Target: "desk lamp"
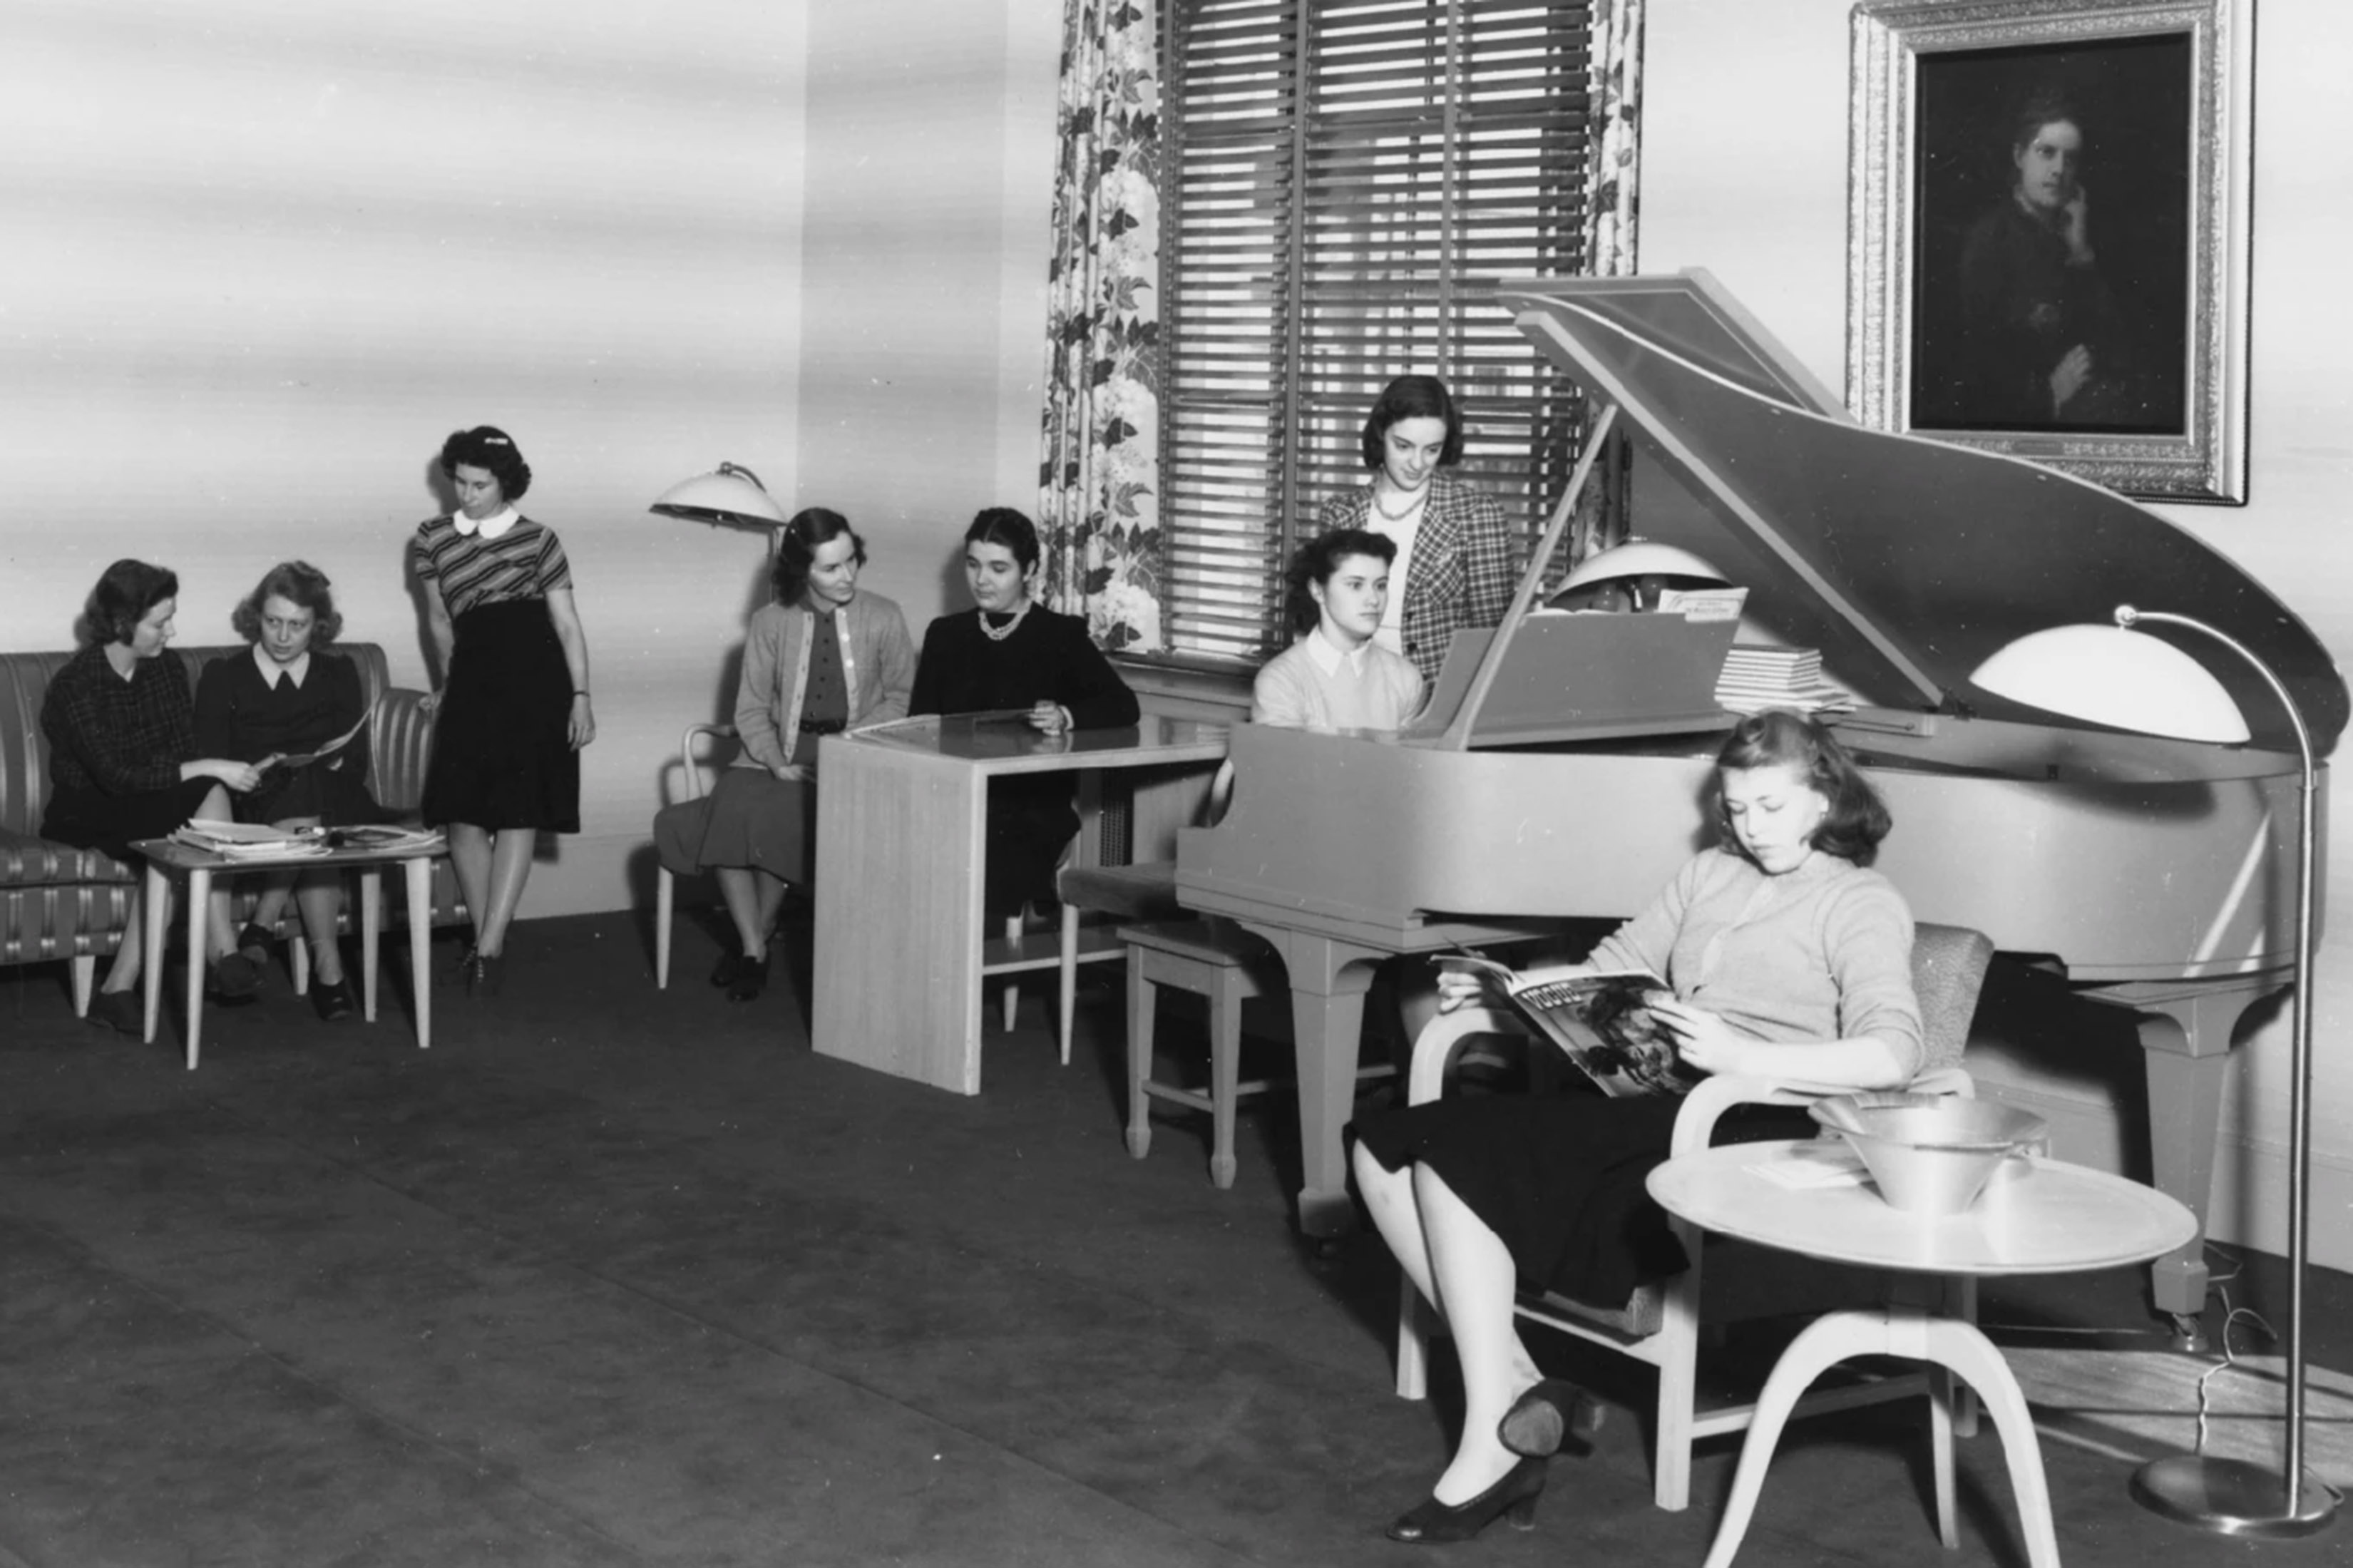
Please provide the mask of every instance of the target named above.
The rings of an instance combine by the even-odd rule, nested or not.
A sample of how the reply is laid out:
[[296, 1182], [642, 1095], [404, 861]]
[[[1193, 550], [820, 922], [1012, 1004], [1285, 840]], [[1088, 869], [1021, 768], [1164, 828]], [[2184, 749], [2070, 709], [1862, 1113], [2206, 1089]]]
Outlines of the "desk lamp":
[[667, 489], [649, 509], [654, 513], [718, 525], [756, 529], [768, 533], [772, 554], [787, 516], [751, 470], [723, 460], [716, 470], [691, 478]]
[[1600, 598], [1599, 589], [1613, 589], [1625, 596], [1627, 609], [1655, 610], [1662, 587], [1724, 587], [1728, 580], [1713, 565], [1689, 550], [1636, 536], [1610, 548], [1596, 552], [1568, 574], [1547, 597], [1547, 602], [1557, 606], [1577, 595]]
[[2215, 676], [2180, 649], [2135, 628], [2162, 624], [2198, 633], [2228, 647], [2256, 671], [2284, 707], [2296, 736], [2301, 764], [2298, 870], [2292, 1026], [2288, 1373], [2284, 1474], [2249, 1461], [2197, 1454], [2173, 1456], [2144, 1465], [2132, 1479], [2133, 1495], [2146, 1509], [2225, 1535], [2277, 1540], [2306, 1536], [2328, 1526], [2342, 1499], [2333, 1488], [2305, 1471], [2306, 1403], [2305, 1298], [2311, 1172], [2310, 1127], [2316, 878], [2315, 812], [2316, 759], [2306, 721], [2275, 673], [2241, 642], [2202, 621], [2124, 605], [2116, 608], [2113, 626], [2079, 625], [2046, 629], [2011, 642], [1980, 665], [1970, 679], [1983, 689], [2051, 711], [2145, 733], [2222, 744], [2243, 743], [2251, 735], [2242, 713]]

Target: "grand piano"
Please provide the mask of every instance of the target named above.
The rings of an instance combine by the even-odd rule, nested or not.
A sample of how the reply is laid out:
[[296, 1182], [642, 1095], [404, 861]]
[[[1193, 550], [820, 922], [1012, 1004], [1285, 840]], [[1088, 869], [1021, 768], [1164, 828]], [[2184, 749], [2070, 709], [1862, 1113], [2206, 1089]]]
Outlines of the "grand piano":
[[[2248, 1005], [2283, 984], [2293, 960], [2298, 769], [2291, 720], [2253, 673], [2201, 658], [2246, 712], [2254, 738], [2236, 748], [2181, 742], [2072, 724], [1970, 687], [1968, 672], [2017, 636], [2060, 624], [2105, 621], [2118, 603], [2191, 613], [2239, 638], [2281, 674], [2325, 756], [2348, 719], [2348, 689], [2328, 654], [2293, 613], [2228, 559], [2130, 500], [2028, 461], [1862, 427], [1704, 272], [1630, 279], [1525, 281], [1502, 289], [1523, 331], [1595, 401], [1594, 437], [1504, 625], [1492, 637], [1459, 637], [1431, 707], [1398, 742], [1240, 725], [1232, 735], [1233, 799], [1221, 823], [1180, 835], [1176, 886], [1186, 905], [1234, 919], [1273, 942], [1289, 968], [1299, 1062], [1304, 1229], [1328, 1235], [1350, 1223], [1339, 1132], [1350, 1111], [1365, 990], [1380, 958], [1509, 936], [1561, 917], [1619, 918], [1641, 909], [1698, 844], [1698, 797], [1729, 716], [1629, 710], [1620, 692], [1596, 690], [1528, 612], [1602, 432], [1620, 423], [1694, 503], [1686, 542], [1749, 590], [1746, 615], [1757, 629], [1821, 651], [1824, 668], [1863, 702], [1838, 726], [1884, 795], [1897, 824], [1878, 861], [1924, 921], [1978, 927], [2007, 952], [2034, 956], [2092, 998], [2132, 1008], [2145, 1049], [2156, 1184], [2205, 1218], [2232, 1027]], [[2187, 1317], [2201, 1310], [2207, 1285], [2200, 1242], [2153, 1267], [2157, 1307]], [[1611, 617], [1631, 637], [1655, 616]]]

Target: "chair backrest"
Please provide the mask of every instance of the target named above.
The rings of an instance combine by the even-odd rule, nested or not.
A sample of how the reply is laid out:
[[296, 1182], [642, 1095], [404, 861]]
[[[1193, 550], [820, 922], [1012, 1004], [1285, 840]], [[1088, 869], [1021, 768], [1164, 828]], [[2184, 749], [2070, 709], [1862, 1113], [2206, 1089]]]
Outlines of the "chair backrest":
[[1979, 993], [1994, 948], [1989, 937], [1974, 929], [1922, 922], [1915, 926], [1912, 962], [1914, 981], [1923, 1025], [1923, 1069], [1956, 1065], [1962, 1058]]

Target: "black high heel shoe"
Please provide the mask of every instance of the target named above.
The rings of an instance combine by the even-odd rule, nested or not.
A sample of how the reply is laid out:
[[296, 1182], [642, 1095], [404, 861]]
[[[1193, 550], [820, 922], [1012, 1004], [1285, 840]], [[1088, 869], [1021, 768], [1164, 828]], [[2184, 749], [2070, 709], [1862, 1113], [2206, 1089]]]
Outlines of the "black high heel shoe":
[[1601, 1423], [1599, 1405], [1574, 1383], [1548, 1377], [1529, 1388], [1511, 1405], [1498, 1425], [1498, 1439], [1507, 1450], [1525, 1457], [1546, 1458], [1562, 1451], [1565, 1447], [1580, 1455], [1590, 1451], [1592, 1436]]
[[1538, 1457], [1523, 1458], [1484, 1491], [1459, 1505], [1446, 1505], [1432, 1496], [1391, 1522], [1385, 1531], [1389, 1539], [1407, 1543], [1448, 1543], [1470, 1540], [1500, 1515], [1515, 1530], [1533, 1530], [1535, 1508], [1546, 1481], [1546, 1460]]

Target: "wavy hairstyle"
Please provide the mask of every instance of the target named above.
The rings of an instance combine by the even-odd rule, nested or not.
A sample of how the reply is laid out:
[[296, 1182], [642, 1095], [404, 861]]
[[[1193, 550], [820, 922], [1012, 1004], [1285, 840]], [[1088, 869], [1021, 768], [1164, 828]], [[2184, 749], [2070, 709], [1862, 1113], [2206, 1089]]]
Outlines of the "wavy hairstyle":
[[797, 512], [786, 524], [779, 539], [770, 582], [777, 603], [787, 605], [797, 604], [806, 591], [816, 548], [847, 533], [854, 542], [854, 560], [862, 568], [868, 560], [865, 543], [841, 513], [825, 508], [810, 507]]
[[1390, 426], [1409, 418], [1428, 417], [1443, 420], [1447, 436], [1438, 461], [1440, 468], [1455, 466], [1462, 457], [1464, 428], [1461, 414], [1444, 384], [1435, 376], [1412, 374], [1391, 380], [1371, 407], [1361, 432], [1361, 451], [1367, 469], [1382, 468], [1386, 441]]
[[1744, 718], [1723, 744], [1710, 783], [1707, 813], [1721, 844], [1734, 847], [1738, 844], [1722, 798], [1721, 775], [1726, 770], [1784, 766], [1798, 770], [1829, 804], [1829, 809], [1811, 838], [1814, 848], [1865, 868], [1873, 864], [1879, 844], [1892, 828], [1892, 818], [1877, 793], [1837, 740], [1812, 718], [1788, 710], [1767, 709]]
[[461, 465], [480, 468], [490, 472], [499, 482], [503, 499], [511, 503], [520, 500], [529, 489], [533, 472], [512, 437], [497, 427], [484, 426], [452, 433], [444, 443], [438, 464], [444, 475], [454, 479], [456, 468]]
[[966, 545], [983, 542], [998, 544], [1011, 551], [1022, 573], [1026, 575], [1041, 559], [1040, 543], [1034, 523], [1024, 514], [1010, 508], [990, 507], [978, 512], [963, 538]]
[[253, 591], [232, 610], [231, 625], [237, 635], [249, 643], [261, 639], [263, 605], [269, 597], [279, 596], [313, 614], [315, 622], [310, 646], [320, 648], [332, 645], [342, 631], [343, 619], [334, 606], [329, 578], [311, 563], [299, 560], [281, 563], [268, 572]]
[[173, 570], [125, 557], [110, 564], [91, 590], [84, 606], [84, 626], [93, 643], [130, 645], [140, 623], [159, 603], [177, 596], [178, 581]]
[[1397, 550], [1394, 540], [1359, 528], [1331, 530], [1298, 548], [1286, 574], [1285, 618], [1294, 636], [1305, 636], [1319, 625], [1321, 610], [1312, 589], [1327, 584], [1344, 559], [1365, 554], [1393, 565]]

